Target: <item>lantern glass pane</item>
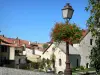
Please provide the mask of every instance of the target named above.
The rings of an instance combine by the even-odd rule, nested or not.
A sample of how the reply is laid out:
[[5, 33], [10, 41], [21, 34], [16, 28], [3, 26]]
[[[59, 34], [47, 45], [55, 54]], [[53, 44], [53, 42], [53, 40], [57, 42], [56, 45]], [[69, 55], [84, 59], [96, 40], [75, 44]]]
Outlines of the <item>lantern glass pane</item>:
[[67, 18], [68, 10], [69, 9], [63, 9], [62, 12], [63, 18], [67, 19], [65, 18]]

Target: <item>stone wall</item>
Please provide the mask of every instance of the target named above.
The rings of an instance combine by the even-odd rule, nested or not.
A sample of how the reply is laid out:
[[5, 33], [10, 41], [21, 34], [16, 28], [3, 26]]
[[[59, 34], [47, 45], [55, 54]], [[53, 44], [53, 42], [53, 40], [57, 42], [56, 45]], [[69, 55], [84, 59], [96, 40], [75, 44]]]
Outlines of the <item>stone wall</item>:
[[0, 67], [0, 75], [55, 75], [53, 74], [41, 72], [37, 72], [29, 71], [25, 70], [17, 69], [10, 68]]

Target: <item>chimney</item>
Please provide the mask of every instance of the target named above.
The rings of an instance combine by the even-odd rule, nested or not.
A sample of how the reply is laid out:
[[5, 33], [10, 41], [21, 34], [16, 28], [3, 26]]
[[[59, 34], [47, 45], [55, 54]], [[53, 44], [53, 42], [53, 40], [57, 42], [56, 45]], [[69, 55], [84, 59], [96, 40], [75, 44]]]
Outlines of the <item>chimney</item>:
[[30, 46], [31, 42], [29, 42], [29, 44]]
[[16, 40], [17, 42], [17, 46], [20, 44], [20, 40], [17, 36]]
[[4, 35], [1, 36], [6, 37]]

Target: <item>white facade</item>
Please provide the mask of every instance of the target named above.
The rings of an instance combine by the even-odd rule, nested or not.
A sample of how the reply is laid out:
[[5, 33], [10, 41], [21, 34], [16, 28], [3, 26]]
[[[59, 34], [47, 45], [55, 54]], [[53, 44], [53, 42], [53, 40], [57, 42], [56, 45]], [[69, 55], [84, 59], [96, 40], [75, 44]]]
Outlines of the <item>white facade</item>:
[[[69, 49], [70, 59], [71, 67], [83, 66], [86, 67], [84, 68], [89, 67], [90, 59], [89, 61], [89, 56], [92, 48], [95, 44], [95, 37], [93, 37], [91, 32], [89, 32], [85, 35], [87, 36], [84, 36], [81, 40], [79, 44], [73, 44], [73, 46], [69, 45]], [[55, 50], [54, 53], [56, 57], [55, 68], [56, 66], [56, 73], [58, 73], [60, 71], [64, 72], [64, 70], [66, 66], [65, 61], [66, 63], [66, 54], [65, 56], [66, 51], [66, 47], [65, 43], [62, 43], [58, 45]], [[45, 59], [49, 58], [49, 60], [52, 53], [53, 53], [52, 48], [55, 47], [55, 44], [53, 44], [46, 50], [48, 51], [44, 51], [46, 52], [41, 56], [41, 58], [45, 58]], [[59, 65], [59, 59], [63, 60], [62, 61], [62, 65]]]
[[9, 60], [15, 60], [15, 48], [14, 47], [10, 47], [9, 52]]
[[[79, 49], [81, 57], [81, 65], [85, 67], [87, 66], [85, 65], [90, 63], [89, 56], [92, 48], [95, 44], [95, 39], [96, 38], [92, 37], [92, 35], [90, 31], [81, 41], [79, 47]], [[92, 38], [92, 42], [91, 40]]]
[[23, 50], [23, 55], [30, 56], [35, 55], [33, 54], [38, 55], [42, 55], [43, 51], [41, 51], [37, 49], [34, 50], [27, 48], [26, 47], [24, 52]]
[[36, 55], [40, 55], [41, 57], [42, 53], [44, 52], [37, 49], [35, 49], [35, 53]]
[[[53, 44], [45, 51], [41, 57], [41, 59], [45, 58], [46, 60], [47, 58], [50, 59], [51, 55], [54, 53], [56, 57], [55, 62], [56, 73], [63, 72], [64, 72], [66, 66], [65, 61], [66, 63], [66, 53], [65, 55], [66, 49], [65, 51], [66, 47], [64, 45], [66, 44], [64, 43], [60, 44], [60, 45], [56, 47], [56, 46], [57, 45]], [[80, 62], [80, 56], [75, 48], [70, 45], [69, 46], [70, 60], [71, 65], [69, 66], [74, 67], [75, 67], [79, 66]], [[55, 48], [55, 50], [52, 49]], [[61, 61], [62, 62], [59, 61], [60, 59]]]
[[26, 47], [24, 52], [23, 50], [23, 55], [26, 55], [27, 59], [33, 62], [38, 62], [39, 60], [39, 58], [43, 52], [36, 49], [34, 51], [31, 49], [27, 48]]

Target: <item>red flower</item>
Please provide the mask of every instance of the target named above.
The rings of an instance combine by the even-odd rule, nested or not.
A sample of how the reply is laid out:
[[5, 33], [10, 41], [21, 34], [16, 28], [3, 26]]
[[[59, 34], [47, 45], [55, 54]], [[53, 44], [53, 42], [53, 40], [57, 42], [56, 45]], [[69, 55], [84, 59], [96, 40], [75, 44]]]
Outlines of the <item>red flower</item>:
[[74, 27], [70, 26], [70, 30], [71, 29]]
[[71, 40], [69, 43], [70, 44], [72, 44]]

